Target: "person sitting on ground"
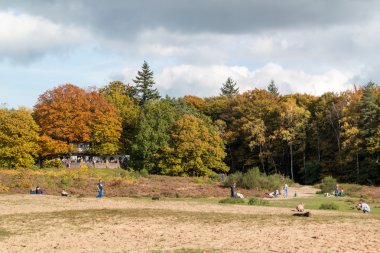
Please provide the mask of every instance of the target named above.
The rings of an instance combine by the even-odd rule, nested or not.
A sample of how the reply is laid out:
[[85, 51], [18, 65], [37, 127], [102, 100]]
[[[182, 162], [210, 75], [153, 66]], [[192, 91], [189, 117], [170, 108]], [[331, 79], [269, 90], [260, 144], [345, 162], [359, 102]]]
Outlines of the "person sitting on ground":
[[269, 192], [271, 193], [266, 193], [265, 192], [264, 197], [269, 198], [273, 198], [274, 196], [274, 192]]
[[279, 195], [279, 191], [277, 188], [274, 192], [274, 198], [277, 198]]
[[369, 205], [363, 202], [359, 202], [361, 203], [357, 204], [356, 208], [358, 209], [356, 210], [360, 210], [364, 212], [362, 213], [368, 213], [370, 212], [370, 208]]
[[342, 188], [338, 185], [336, 185], [334, 194], [336, 197], [341, 196], [342, 196]]
[[42, 189], [38, 186], [37, 185], [35, 192], [35, 194], [43, 194], [43, 193]]

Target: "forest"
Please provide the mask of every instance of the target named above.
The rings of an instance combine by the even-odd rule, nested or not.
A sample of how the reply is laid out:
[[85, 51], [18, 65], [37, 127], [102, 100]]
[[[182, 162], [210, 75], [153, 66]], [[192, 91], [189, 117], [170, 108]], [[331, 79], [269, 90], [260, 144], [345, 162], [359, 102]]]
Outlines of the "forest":
[[261, 172], [268, 175], [278, 173], [289, 177], [299, 183], [310, 184], [318, 182], [326, 176], [332, 176], [342, 182], [351, 182], [376, 185], [380, 185], [380, 87], [374, 81], [340, 93], [327, 92], [320, 96], [301, 94], [280, 95], [274, 81], [269, 83], [267, 89], [254, 89], [240, 93], [238, 83], [229, 77], [221, 86], [219, 96], [201, 98], [189, 94], [180, 98], [161, 97], [155, 86], [154, 73], [145, 61], [132, 84], [114, 81], [102, 87], [84, 89], [72, 84], [60, 85], [40, 95], [33, 109], [24, 108], [10, 109], [4, 106], [0, 108], [0, 168], [19, 168], [36, 166], [37, 161], [72, 153], [73, 143], [89, 143], [91, 154], [129, 154], [131, 158], [125, 168], [156, 174], [183, 176], [214, 175], [224, 173], [245, 172], [257, 166]]

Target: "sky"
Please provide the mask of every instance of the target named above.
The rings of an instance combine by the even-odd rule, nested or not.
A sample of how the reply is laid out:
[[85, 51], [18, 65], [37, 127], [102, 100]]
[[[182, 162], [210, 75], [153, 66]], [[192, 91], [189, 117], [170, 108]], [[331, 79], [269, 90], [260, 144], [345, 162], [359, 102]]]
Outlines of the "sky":
[[340, 92], [373, 81], [377, 83], [380, 79], [380, 1], [372, 0], [271, 0], [135, 0], [32, 0], [0, 0], [0, 104], [15, 108], [20, 106], [33, 107], [42, 93], [60, 85], [71, 83], [84, 88], [105, 86], [112, 81], [119, 80], [130, 84], [145, 60], [154, 72], [155, 81], [160, 94], [178, 97], [186, 95], [206, 97], [219, 95], [221, 87], [228, 77], [233, 77], [241, 92], [257, 88], [265, 88], [273, 79], [282, 94], [301, 93], [320, 95], [327, 91]]

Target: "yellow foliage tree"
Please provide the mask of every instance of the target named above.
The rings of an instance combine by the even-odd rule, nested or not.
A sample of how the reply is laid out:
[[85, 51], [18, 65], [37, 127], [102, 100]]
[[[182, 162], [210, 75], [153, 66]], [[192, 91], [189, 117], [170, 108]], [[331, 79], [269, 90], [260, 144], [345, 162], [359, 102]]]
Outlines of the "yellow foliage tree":
[[224, 143], [218, 132], [214, 127], [202, 120], [192, 115], [185, 114], [177, 121], [171, 134], [172, 142], [170, 146], [164, 149], [158, 165], [162, 174], [177, 175], [212, 175], [218, 172], [227, 172], [229, 169], [223, 161], [226, 155], [224, 151]]
[[0, 109], [0, 167], [10, 168], [29, 167], [34, 164], [34, 159], [37, 155], [38, 147], [37, 141], [39, 128], [28, 111], [24, 109], [14, 110]]

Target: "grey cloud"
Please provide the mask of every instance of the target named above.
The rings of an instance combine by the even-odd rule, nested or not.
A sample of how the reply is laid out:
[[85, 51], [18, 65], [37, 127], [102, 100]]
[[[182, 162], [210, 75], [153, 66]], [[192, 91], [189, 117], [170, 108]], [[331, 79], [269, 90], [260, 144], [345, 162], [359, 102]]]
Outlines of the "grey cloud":
[[132, 37], [136, 32], [146, 29], [164, 28], [171, 31], [186, 33], [196, 33], [203, 32], [236, 34], [241, 33], [253, 33], [273, 29], [326, 27], [333, 25], [364, 22], [380, 11], [380, 3], [375, 1], [341, 0], [330, 1], [326, 0], [315, 1], [295, 0], [279, 0], [275, 1], [249, 0], [181, 0], [142, 0], [138, 1], [74, 0], [61, 1], [57, 0], [49, 1], [44, 0], [26, 1], [15, 0], [8, 4], [2, 4], [2, 8], [6, 8], [38, 15], [46, 17], [56, 22], [74, 24], [85, 27], [95, 32], [112, 38], [127, 39]]

